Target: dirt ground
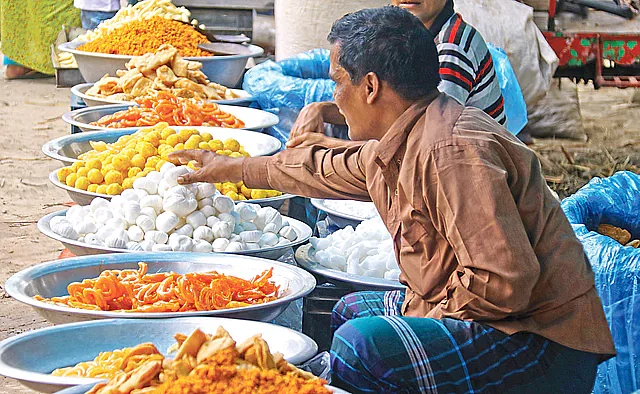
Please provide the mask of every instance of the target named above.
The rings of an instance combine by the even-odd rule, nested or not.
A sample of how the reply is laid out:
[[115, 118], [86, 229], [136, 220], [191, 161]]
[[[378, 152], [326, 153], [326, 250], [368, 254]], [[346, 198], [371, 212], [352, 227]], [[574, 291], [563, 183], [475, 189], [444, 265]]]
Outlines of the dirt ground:
[[[49, 184], [46, 176], [60, 164], [45, 157], [41, 152], [41, 145], [49, 140], [70, 133], [69, 128], [59, 117], [69, 109], [69, 89], [56, 89], [53, 79], [26, 81], [6, 81], [0, 77], [0, 135], [4, 136], [0, 148], [0, 286], [14, 273], [41, 262], [55, 259], [62, 251], [61, 245], [40, 234], [36, 227], [37, 220], [45, 214], [62, 208], [69, 199], [65, 192]], [[640, 105], [631, 103], [632, 90], [603, 89], [595, 91], [589, 86], [582, 86], [579, 91], [584, 123], [589, 139], [585, 142], [562, 140], [536, 140], [534, 147], [541, 155], [544, 169], [553, 187], [563, 196], [572, 193], [594, 176], [607, 176], [622, 168], [639, 170], [640, 162]], [[33, 310], [8, 297], [0, 287], [0, 340], [20, 333], [48, 325]], [[0, 378], [0, 394], [32, 393], [14, 381]]]

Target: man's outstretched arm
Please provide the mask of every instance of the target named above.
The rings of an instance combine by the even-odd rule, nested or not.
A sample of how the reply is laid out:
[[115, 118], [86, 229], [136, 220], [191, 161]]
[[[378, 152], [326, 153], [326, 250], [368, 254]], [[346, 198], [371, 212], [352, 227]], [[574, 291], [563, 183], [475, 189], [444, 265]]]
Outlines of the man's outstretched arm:
[[365, 163], [368, 157], [372, 157], [373, 151], [376, 141], [371, 141], [357, 146], [332, 149], [315, 146], [285, 150], [273, 156], [268, 157], [232, 158], [208, 151], [194, 150], [179, 151], [171, 154], [170, 159], [185, 163], [194, 159], [202, 166], [198, 171], [185, 175], [179, 179], [179, 183], [210, 182], [236, 182], [243, 181], [248, 188], [273, 189], [292, 194], [316, 198], [337, 198], [370, 201], [366, 183]]

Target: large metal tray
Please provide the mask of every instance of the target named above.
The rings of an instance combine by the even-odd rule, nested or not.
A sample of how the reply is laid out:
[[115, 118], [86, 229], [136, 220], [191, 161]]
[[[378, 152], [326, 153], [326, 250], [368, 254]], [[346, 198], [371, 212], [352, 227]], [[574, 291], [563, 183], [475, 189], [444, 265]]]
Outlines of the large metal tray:
[[[82, 206], [90, 204], [94, 198], [100, 197], [110, 201], [113, 196], [109, 195], [96, 193], [82, 190], [71, 187], [59, 181], [57, 175], [57, 169], [49, 174], [49, 180], [53, 185], [66, 191], [72, 200], [74, 202]], [[257, 204], [263, 207], [271, 207], [278, 209], [283, 205], [286, 200], [296, 196], [289, 194], [282, 194], [284, 195], [270, 198], [246, 200], [242, 202]], [[242, 201], [236, 201], [237, 204]]]
[[[54, 212], [43, 217], [38, 221], [37, 226], [40, 231], [45, 235], [62, 243], [70, 251], [78, 256], [95, 255], [111, 253], [126, 254], [132, 254], [132, 251], [124, 249], [118, 249], [92, 245], [65, 238], [53, 232], [50, 227], [50, 222], [53, 217], [65, 215], [67, 210]], [[276, 260], [285, 254], [289, 248], [293, 248], [306, 243], [312, 234], [311, 228], [303, 222], [284, 216], [283, 217], [295, 230], [298, 235], [297, 240], [286, 245], [276, 246], [257, 250], [243, 251], [231, 253], [227, 252], [214, 252], [209, 255], [229, 255], [234, 254], [238, 255], [258, 257], [267, 259]], [[183, 253], [186, 255], [192, 254], [190, 253]]]
[[[270, 321], [274, 319], [286, 309], [290, 302], [303, 297], [315, 287], [316, 282], [312, 275], [295, 266], [279, 262], [247, 256], [224, 254], [179, 253], [174, 252], [158, 253], [148, 253], [124, 253], [78, 257], [42, 263], [19, 272], [9, 278], [5, 284], [5, 291], [13, 298], [32, 307], [47, 320], [55, 324], [92, 320], [118, 318], [135, 319], [157, 319], [200, 316], [230, 317], [264, 321]], [[144, 312], [115, 312], [78, 309], [56, 305], [35, 300], [33, 296], [38, 295], [49, 298], [68, 294], [67, 286], [73, 282], [80, 282], [85, 279], [98, 277], [102, 271], [109, 269], [138, 269], [138, 262], [145, 262], [149, 264], [148, 273], [169, 272], [185, 273], [213, 271], [249, 279], [273, 267], [273, 281], [280, 286], [283, 295], [278, 299], [267, 303], [229, 309], [208, 311], [142, 313]]]
[[346, 287], [358, 291], [372, 290], [376, 291], [389, 290], [404, 290], [406, 287], [399, 282], [380, 278], [375, 278], [351, 274], [337, 270], [330, 269], [319, 264], [314, 257], [315, 252], [311, 244], [307, 244], [298, 248], [295, 254], [295, 260], [300, 266], [313, 274], [317, 279], [321, 283], [329, 282], [341, 287]]
[[[136, 103], [132, 101], [125, 101], [109, 99], [108, 97], [98, 97], [87, 95], [86, 91], [92, 87], [95, 83], [81, 83], [71, 87], [71, 93], [81, 98], [88, 107], [94, 106], [115, 104], [128, 105], [136, 105]], [[248, 106], [255, 101], [255, 98], [245, 91], [240, 89], [229, 89], [238, 96], [238, 98], [225, 100], [209, 100], [218, 104], [223, 104], [244, 106]]]
[[335, 210], [329, 207], [325, 204], [325, 199], [321, 199], [311, 198], [311, 204], [318, 209], [324, 211], [332, 222], [336, 224], [338, 227], [343, 228], [348, 226], [357, 227], [362, 221], [367, 220], [367, 218], [363, 218], [338, 211]]
[[261, 334], [270, 347], [271, 352], [281, 352], [288, 361], [294, 364], [300, 364], [317, 353], [317, 345], [312, 339], [301, 333], [284, 327], [266, 323], [236, 319], [195, 317], [183, 318], [150, 320], [146, 319], [112, 319], [75, 323], [34, 330], [5, 340], [0, 343], [0, 374], [18, 380], [27, 387], [37, 391], [50, 393], [70, 387], [89, 383], [89, 387], [78, 386], [68, 392], [85, 393], [89, 388], [103, 379], [60, 377], [49, 375], [53, 370], [93, 359], [101, 352], [135, 346], [141, 343], [151, 342], [165, 355], [168, 348], [175, 343], [173, 336], [177, 333], [188, 334], [198, 328], [211, 335], [222, 325], [238, 343], [256, 334]]
[[[85, 42], [79, 41], [64, 43], [58, 46], [59, 50], [72, 53], [75, 57], [82, 75], [87, 82], [96, 82], [102, 78], [105, 74], [115, 76], [117, 70], [126, 70], [125, 64], [134, 57], [132, 56], [97, 53], [87, 52], [76, 49]], [[250, 45], [249, 46], [253, 53], [246, 55], [218, 56], [200, 57], [190, 57], [185, 59], [201, 62], [203, 66], [202, 71], [210, 80], [228, 87], [236, 87], [242, 78], [249, 58], [261, 56], [265, 51], [258, 46]]]
[[[132, 128], [130, 129], [104, 129], [67, 135], [49, 141], [42, 146], [42, 151], [46, 156], [59, 161], [66, 165], [79, 161], [78, 156], [92, 149], [90, 141], [103, 141], [107, 143], [112, 143], [122, 136], [132, 134], [142, 128]], [[211, 134], [214, 139], [225, 140], [229, 138], [235, 138], [252, 157], [272, 155], [280, 151], [282, 144], [278, 139], [272, 136], [254, 131], [213, 127], [191, 126], [176, 126], [171, 128], [176, 130], [189, 129], [195, 129], [202, 133], [206, 132]]]
[[[64, 114], [62, 118], [66, 123], [79, 128], [83, 131], [105, 130], [105, 127], [91, 125], [90, 122], [95, 122], [104, 116], [112, 114], [119, 111], [128, 109], [131, 105], [113, 104], [115, 105], [94, 106], [71, 111]], [[221, 110], [235, 116], [239, 119], [245, 122], [244, 130], [259, 130], [273, 126], [278, 124], [279, 120], [278, 116], [262, 110], [238, 106], [224, 105], [219, 105]], [[134, 128], [123, 128], [118, 130], [128, 130], [139, 129], [139, 126]], [[195, 127], [193, 126], [184, 126], [187, 127]]]

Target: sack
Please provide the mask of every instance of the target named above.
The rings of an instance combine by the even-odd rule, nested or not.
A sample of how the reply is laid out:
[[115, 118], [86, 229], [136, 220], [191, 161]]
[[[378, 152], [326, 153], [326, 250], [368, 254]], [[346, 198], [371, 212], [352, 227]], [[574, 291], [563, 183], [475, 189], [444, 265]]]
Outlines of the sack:
[[563, 200], [562, 207], [582, 244], [594, 271], [596, 284], [612, 334], [617, 353], [616, 357], [599, 365], [594, 392], [600, 394], [629, 393], [640, 389], [640, 365], [637, 361], [640, 356], [640, 249], [623, 246], [613, 239], [595, 232], [599, 224], [609, 224], [626, 229], [632, 234], [632, 239], [640, 239], [640, 176], [626, 171], [605, 179], [595, 178], [575, 194]]
[[527, 106], [531, 106], [544, 97], [550, 85], [559, 61], [555, 53], [533, 21], [533, 8], [512, 0], [455, 0], [454, 5], [456, 11], [460, 13], [465, 21], [478, 30], [486, 41], [504, 50], [509, 58], [523, 94]]
[[567, 79], [562, 79], [562, 90], [560, 87], [560, 82], [552, 84], [549, 90], [544, 98], [528, 108], [528, 123], [525, 128], [531, 136], [538, 138], [565, 138], [586, 141], [587, 137], [582, 120], [577, 89], [577, 85]]

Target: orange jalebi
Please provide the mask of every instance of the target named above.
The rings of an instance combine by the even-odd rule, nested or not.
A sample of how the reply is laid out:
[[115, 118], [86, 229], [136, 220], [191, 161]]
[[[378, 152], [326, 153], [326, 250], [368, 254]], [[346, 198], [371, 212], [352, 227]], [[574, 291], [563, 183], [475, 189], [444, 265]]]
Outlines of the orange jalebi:
[[273, 269], [265, 271], [251, 280], [247, 280], [215, 272], [179, 274], [173, 272], [151, 274], [147, 273], [148, 265], [140, 261], [138, 270], [107, 270], [102, 272], [98, 278], [75, 282], [68, 285], [69, 296], [46, 298], [35, 296], [34, 298], [40, 301], [82, 309], [109, 311], [154, 312], [165, 312], [204, 311], [234, 308], [273, 301], [278, 298], [279, 286], [270, 281]]
[[127, 110], [119, 111], [111, 115], [104, 116], [97, 121], [90, 124], [110, 128], [142, 127], [151, 126], [161, 122], [166, 122], [171, 126], [212, 126], [230, 128], [241, 128], [245, 126], [244, 122], [232, 115], [221, 110], [216, 103], [178, 97], [168, 92], [162, 91], [152, 97], [137, 99], [138, 107], [131, 107]]

